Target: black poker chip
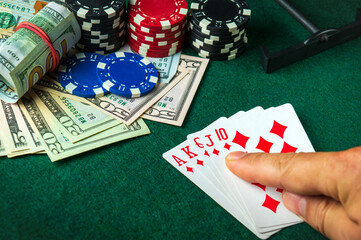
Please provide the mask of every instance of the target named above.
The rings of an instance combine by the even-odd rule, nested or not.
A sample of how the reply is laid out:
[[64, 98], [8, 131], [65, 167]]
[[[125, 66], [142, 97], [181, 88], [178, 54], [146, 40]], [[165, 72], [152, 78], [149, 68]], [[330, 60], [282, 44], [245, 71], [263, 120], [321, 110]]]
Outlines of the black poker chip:
[[245, 0], [193, 0], [189, 12], [189, 20], [187, 25], [188, 33], [188, 42], [191, 47], [199, 56], [213, 60], [231, 60], [242, 55], [246, 48], [247, 43], [246, 28], [250, 18], [251, 11], [248, 4]]
[[246, 44], [242, 44], [244, 45], [241, 45], [237, 48], [225, 53], [213, 52], [211, 52], [197, 48], [193, 46], [190, 47], [197, 52], [198, 56], [212, 60], [224, 61], [225, 60], [232, 60], [242, 55], [244, 52], [246, 48]]
[[80, 40], [80, 41], [89, 42], [87, 43], [99, 42], [110, 41], [114, 40], [119, 39], [126, 36], [127, 35], [124, 29], [123, 31], [116, 34], [99, 35], [97, 36], [82, 36]]
[[110, 31], [82, 31], [82, 38], [87, 39], [109, 39], [118, 37], [119, 35], [126, 34], [126, 27], [124, 27]]
[[247, 43], [247, 39], [246, 35], [242, 36], [237, 42], [227, 44], [219, 45], [213, 45], [205, 43], [188, 35], [188, 43], [197, 48], [201, 50], [205, 50], [211, 52], [220, 52], [220, 53], [231, 49], [232, 50], [244, 45]]
[[191, 5], [190, 9], [190, 13], [195, 25], [199, 26], [205, 29], [215, 31], [220, 30], [222, 31], [227, 30], [232, 31], [244, 27], [249, 20], [251, 13], [250, 8], [248, 4], [245, 0], [194, 0]]
[[106, 29], [110, 30], [118, 25], [125, 24], [125, 19], [127, 19], [123, 16], [121, 17], [111, 21], [105, 21], [107, 22], [97, 20], [83, 21], [79, 21], [78, 19], [78, 23], [81, 28], [82, 29], [90, 31], [88, 30], [106, 30]]
[[241, 29], [237, 30], [238, 31], [224, 33], [220, 34], [216, 33], [210, 34], [206, 34], [200, 31], [197, 27], [196, 25], [195, 27], [191, 21], [188, 24], [187, 28], [189, 32], [193, 33], [195, 35], [200, 39], [208, 39], [217, 42], [231, 42], [240, 35], [245, 33], [245, 29]]
[[84, 19], [103, 19], [105, 20], [113, 17], [117, 15], [122, 8], [124, 8], [125, 0], [65, 0], [66, 4], [69, 9], [78, 17]]
[[91, 46], [95, 47], [107, 44], [109, 45], [116, 44], [126, 39], [126, 35], [121, 35], [123, 36], [118, 36], [114, 38], [110, 39], [81, 39], [77, 42], [80, 44], [87, 46]]
[[198, 22], [193, 19], [195, 18], [190, 17], [189, 23], [193, 23], [188, 26], [189, 29], [189, 27], [197, 31], [202, 34], [207, 35], [215, 35], [232, 36], [236, 35], [241, 30], [246, 28], [248, 24], [248, 21], [246, 22], [242, 25], [236, 28], [231, 29], [229, 28], [219, 28], [211, 30], [201, 26]]
[[200, 36], [195, 32], [193, 31], [189, 31], [188, 34], [189, 37], [196, 41], [203, 42], [203, 43], [217, 47], [217, 46], [221, 47], [224, 45], [234, 44], [238, 42], [242, 39], [243, 39], [246, 33], [247, 32], [243, 31], [239, 34], [233, 37], [227, 38], [208, 37], [208, 38]]
[[100, 26], [92, 25], [82, 25], [80, 26], [81, 30], [85, 33], [88, 32], [92, 32], [96, 31], [98, 32], [107, 33], [114, 32], [125, 27], [125, 23], [124, 21], [120, 21], [113, 24]]
[[230, 44], [221, 46], [214, 47], [214, 46], [202, 43], [195, 41], [191, 38], [188, 38], [188, 42], [190, 45], [198, 50], [198, 52], [202, 50], [206, 51], [210, 53], [218, 54], [219, 53], [225, 53], [230, 52], [243, 46], [246, 45], [246, 41], [243, 39], [240, 41], [234, 44]]
[[74, 47], [81, 52], [84, 52], [95, 53], [103, 55], [107, 55], [119, 50], [120, 48], [120, 47], [117, 49], [108, 50], [100, 49], [93, 50], [91, 49], [84, 49], [80, 48], [77, 46]]
[[118, 14], [114, 17], [107, 19], [97, 19], [93, 18], [89, 19], [85, 19], [77, 17], [76, 18], [79, 24], [79, 25], [83, 25], [102, 26], [109, 26], [115, 24], [113, 23], [122, 22], [126, 20], [125, 8], [124, 10], [121, 10], [121, 14]]
[[99, 51], [109, 52], [110, 53], [118, 50], [124, 45], [125, 41], [125, 39], [114, 44], [106, 45], [108, 46], [103, 46], [99, 44], [92, 44], [84, 45], [80, 43], [77, 43], [76, 46], [77, 49], [86, 52], [95, 52], [95, 53]]

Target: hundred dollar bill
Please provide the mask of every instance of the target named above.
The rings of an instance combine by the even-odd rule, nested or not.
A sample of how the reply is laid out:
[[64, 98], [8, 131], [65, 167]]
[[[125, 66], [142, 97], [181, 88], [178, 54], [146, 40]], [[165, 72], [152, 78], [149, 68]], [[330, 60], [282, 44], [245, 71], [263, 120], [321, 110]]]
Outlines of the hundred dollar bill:
[[103, 112], [127, 125], [131, 124], [143, 114], [150, 107], [158, 101], [179, 82], [189, 74], [189, 70], [181, 66], [179, 66], [177, 73], [170, 83], [159, 83], [156, 88], [151, 93], [139, 98], [126, 98], [111, 94], [98, 98], [80, 98], [70, 94], [64, 95], [66, 92], [57, 81], [56, 76], [52, 75], [47, 75], [44, 79], [39, 81], [34, 87], [35, 88], [50, 92], [54, 94], [58, 94], [60, 96], [65, 96], [68, 98], [87, 103]]
[[0, 117], [1, 129], [0, 133], [6, 153], [9, 157], [13, 157], [23, 155], [40, 151], [44, 150], [31, 133], [32, 131], [27, 124], [27, 122], [17, 104], [11, 104], [4, 102], [0, 100]]
[[60, 129], [66, 138], [68, 138], [70, 142], [76, 142], [120, 124], [120, 122], [100, 111], [88, 105], [88, 104], [69, 99], [63, 96], [57, 96], [41, 90], [35, 89], [30, 89], [29, 94], [36, 103], [38, 107], [42, 110], [43, 115]]
[[[37, 34], [30, 30], [22, 28], [15, 33], [2, 44], [0, 48], [0, 98], [5, 101], [10, 103], [14, 103], [30, 89], [52, 66], [52, 62], [51, 51], [47, 45]], [[79, 25], [74, 15], [65, 7], [52, 1], [28, 21], [38, 26], [47, 33], [59, 55], [60, 58], [80, 39], [81, 33]]]
[[99, 133], [76, 143], [70, 143], [68, 139], [66, 139], [60, 129], [50, 121], [43, 115], [43, 111], [39, 108], [34, 100], [27, 94], [19, 101], [19, 105], [32, 126], [45, 149], [46, 153], [53, 162], [73, 156], [110, 144], [127, 139], [149, 134], [150, 130], [142, 119], [139, 119], [130, 126], [128, 126], [121, 124]]
[[189, 70], [190, 70], [190, 74], [181, 81], [171, 90], [159, 101], [149, 108], [149, 110], [142, 115], [142, 119], [143, 118], [150, 120], [168, 124], [178, 126], [182, 126], [183, 122], [188, 111], [201, 80], [203, 76], [209, 61], [209, 59], [202, 58], [183, 55], [181, 57], [180, 66], [184, 67]]

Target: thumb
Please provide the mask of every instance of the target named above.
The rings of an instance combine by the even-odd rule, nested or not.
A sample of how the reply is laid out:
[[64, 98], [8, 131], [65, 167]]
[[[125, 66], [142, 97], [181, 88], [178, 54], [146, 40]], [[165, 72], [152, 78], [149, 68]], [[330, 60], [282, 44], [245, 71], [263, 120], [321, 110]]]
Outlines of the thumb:
[[287, 191], [284, 191], [283, 196], [283, 201], [286, 207], [292, 212], [301, 217], [304, 221], [330, 239], [360, 239], [361, 233], [360, 229], [357, 223], [351, 220], [343, 207], [339, 202], [327, 197], [321, 196], [305, 196], [291, 193]]

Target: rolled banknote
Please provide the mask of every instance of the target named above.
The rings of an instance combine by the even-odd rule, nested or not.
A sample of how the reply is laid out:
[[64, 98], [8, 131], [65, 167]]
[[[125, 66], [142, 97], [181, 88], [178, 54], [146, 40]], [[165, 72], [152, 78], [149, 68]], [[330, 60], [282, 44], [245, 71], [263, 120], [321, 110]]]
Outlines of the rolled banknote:
[[[41, 78], [51, 69], [53, 64], [51, 50], [41, 37], [29, 29], [21, 28], [3, 43], [0, 48], [0, 97], [4, 102], [15, 103]], [[70, 50], [79, 40], [81, 36], [81, 31], [74, 14], [69, 11], [65, 6], [52, 2], [47, 5], [28, 21], [29, 22], [41, 28], [49, 37], [60, 58]]]

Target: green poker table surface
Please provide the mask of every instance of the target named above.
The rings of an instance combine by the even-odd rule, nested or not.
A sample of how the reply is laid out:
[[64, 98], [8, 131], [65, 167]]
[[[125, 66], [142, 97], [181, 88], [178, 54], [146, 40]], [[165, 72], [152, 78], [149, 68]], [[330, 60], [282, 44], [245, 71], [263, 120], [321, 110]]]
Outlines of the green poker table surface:
[[[361, 37], [270, 74], [263, 72], [259, 55], [259, 47], [265, 45], [273, 52], [296, 44], [308, 38], [310, 34], [274, 1], [248, 0], [252, 10], [252, 17], [247, 29], [248, 41], [247, 51], [240, 57], [231, 61], [210, 61], [182, 127], [178, 127], [145, 120], [152, 133], [149, 135], [113, 144], [61, 161], [52, 163], [46, 155], [32, 155], [9, 159], [5, 157], [0, 158], [0, 239], [187, 239], [258, 239], [207, 195], [162, 158], [162, 154], [185, 140], [188, 134], [198, 131], [222, 116], [228, 117], [241, 110], [245, 111], [257, 106], [265, 108], [291, 103], [295, 109], [316, 151], [338, 151], [361, 145], [360, 131], [361, 127]], [[361, 7], [360, 0], [321, 0], [317, 1], [299, 0], [292, 2], [320, 28], [340, 27], [355, 20], [356, 8]], [[304, 222], [285, 229], [270, 238], [275, 240], [298, 239], [326, 239]], [[187, 45], [182, 54], [196, 56], [195, 52]]]

